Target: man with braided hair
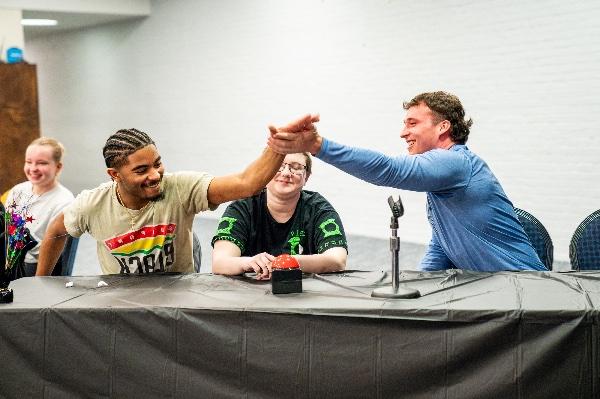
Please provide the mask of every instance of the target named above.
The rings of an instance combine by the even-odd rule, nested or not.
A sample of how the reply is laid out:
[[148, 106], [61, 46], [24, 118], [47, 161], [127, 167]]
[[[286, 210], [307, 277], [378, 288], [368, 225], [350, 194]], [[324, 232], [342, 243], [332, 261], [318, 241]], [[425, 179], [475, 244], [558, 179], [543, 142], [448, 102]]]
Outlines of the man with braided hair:
[[257, 279], [270, 279], [271, 263], [277, 255], [288, 254], [295, 256], [304, 272], [315, 273], [339, 271], [345, 268], [347, 253], [347, 243], [340, 217], [330, 203], [317, 192], [302, 190], [312, 171], [312, 160], [308, 153], [287, 154], [278, 172], [262, 192], [252, 197], [236, 201], [229, 205], [224, 213], [212, 242], [213, 247], [212, 270], [214, 274], [236, 275], [245, 272], [256, 272]]
[[[284, 157], [267, 148], [260, 157], [248, 166], [243, 172], [226, 176], [215, 177], [203, 172], [179, 172], [171, 174], [165, 173], [161, 157], [154, 142], [147, 134], [136, 129], [122, 129], [109, 137], [102, 151], [111, 181], [91, 190], [85, 190], [53, 220], [46, 234], [56, 239], [44, 240], [40, 252], [39, 261], [36, 275], [49, 275], [62, 250], [67, 234], [78, 237], [87, 232], [95, 238], [101, 267], [104, 274], [128, 273], [171, 272], [193, 272], [192, 235], [192, 225], [195, 214], [208, 209], [214, 209], [221, 203], [252, 195], [261, 190], [278, 170]], [[311, 116], [296, 121], [300, 125], [306, 125], [318, 119]]]
[[536, 253], [517, 218], [512, 204], [486, 163], [465, 146], [472, 121], [465, 119], [465, 113], [459, 98], [443, 91], [419, 94], [403, 106], [407, 112], [401, 137], [407, 142], [409, 155], [392, 158], [373, 151], [345, 146], [321, 137], [313, 124], [302, 126], [289, 125], [279, 128], [271, 127], [270, 147], [278, 152], [291, 153], [306, 151], [350, 174], [377, 185], [427, 193], [427, 215], [432, 228], [432, 237], [427, 251], [419, 266], [421, 270], [430, 271], [456, 268], [479, 271], [520, 270], [546, 270]]

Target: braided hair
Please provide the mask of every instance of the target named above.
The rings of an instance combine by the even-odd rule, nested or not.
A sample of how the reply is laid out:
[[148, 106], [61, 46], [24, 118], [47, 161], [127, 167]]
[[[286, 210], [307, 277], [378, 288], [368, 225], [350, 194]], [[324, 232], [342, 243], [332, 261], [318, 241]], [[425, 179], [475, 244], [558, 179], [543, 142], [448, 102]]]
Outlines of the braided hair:
[[144, 147], [155, 144], [153, 140], [146, 133], [133, 128], [129, 129], [121, 129], [109, 137], [103, 149], [103, 154], [107, 168], [116, 168], [124, 165], [127, 161], [127, 157], [131, 154]]

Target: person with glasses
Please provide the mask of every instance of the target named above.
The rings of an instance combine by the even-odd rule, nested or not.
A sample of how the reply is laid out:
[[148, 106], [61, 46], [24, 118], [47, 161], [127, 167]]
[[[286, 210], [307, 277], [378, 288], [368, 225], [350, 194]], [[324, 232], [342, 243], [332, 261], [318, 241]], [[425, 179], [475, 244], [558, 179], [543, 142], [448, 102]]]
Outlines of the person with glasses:
[[339, 271], [345, 268], [347, 256], [347, 243], [341, 219], [331, 204], [319, 193], [303, 189], [311, 173], [312, 161], [309, 153], [294, 153], [286, 156], [278, 172], [262, 192], [249, 198], [238, 200], [228, 206], [218, 224], [217, 231], [212, 240], [213, 249], [212, 270], [214, 274], [237, 275], [247, 272], [255, 272], [258, 280], [270, 279], [271, 263], [279, 254], [289, 254], [296, 257], [303, 272], [316, 273]]

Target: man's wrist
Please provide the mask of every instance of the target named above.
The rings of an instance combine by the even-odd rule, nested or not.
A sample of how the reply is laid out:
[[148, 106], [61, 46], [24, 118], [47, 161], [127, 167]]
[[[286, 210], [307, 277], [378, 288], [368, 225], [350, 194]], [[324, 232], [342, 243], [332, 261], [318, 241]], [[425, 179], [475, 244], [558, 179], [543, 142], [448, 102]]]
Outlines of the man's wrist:
[[322, 136], [315, 132], [316, 136], [315, 142], [310, 151], [311, 155], [315, 156], [316, 154], [320, 152], [322, 146], [323, 140]]

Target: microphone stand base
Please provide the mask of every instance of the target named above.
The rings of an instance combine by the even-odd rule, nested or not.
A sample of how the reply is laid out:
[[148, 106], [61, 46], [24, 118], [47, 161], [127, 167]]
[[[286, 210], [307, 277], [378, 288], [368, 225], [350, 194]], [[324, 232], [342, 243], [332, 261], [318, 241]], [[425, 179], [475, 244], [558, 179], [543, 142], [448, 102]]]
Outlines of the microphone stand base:
[[419, 291], [414, 289], [409, 288], [399, 287], [396, 290], [391, 286], [387, 287], [383, 287], [379, 288], [373, 290], [371, 294], [372, 297], [380, 298], [403, 299], [417, 298], [421, 296]]

